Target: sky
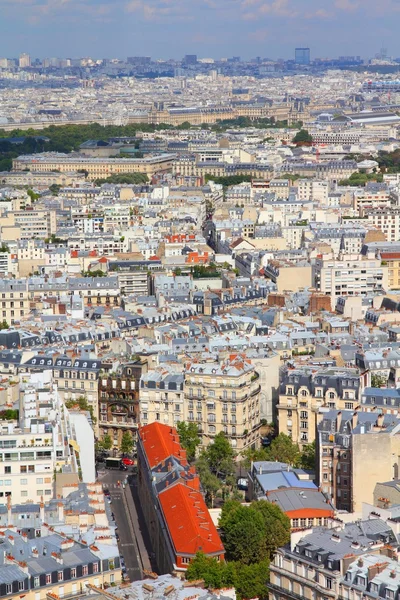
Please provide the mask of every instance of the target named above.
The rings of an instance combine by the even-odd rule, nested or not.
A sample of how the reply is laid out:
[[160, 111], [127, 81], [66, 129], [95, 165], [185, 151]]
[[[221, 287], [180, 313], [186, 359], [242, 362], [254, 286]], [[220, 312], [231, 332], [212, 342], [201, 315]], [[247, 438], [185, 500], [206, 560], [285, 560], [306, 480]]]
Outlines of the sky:
[[383, 47], [387, 48], [390, 56], [400, 57], [400, 46], [397, 33], [400, 23], [400, 0], [0, 0], [0, 57], [15, 57], [25, 51], [33, 57], [67, 57], [124, 58], [128, 56], [150, 56], [154, 59], [180, 58], [186, 54], [196, 54], [200, 57], [222, 58], [235, 55], [247, 59], [257, 56], [273, 58], [293, 58], [295, 46], [310, 46], [312, 58], [345, 55], [360, 55], [365, 58], [372, 57]]

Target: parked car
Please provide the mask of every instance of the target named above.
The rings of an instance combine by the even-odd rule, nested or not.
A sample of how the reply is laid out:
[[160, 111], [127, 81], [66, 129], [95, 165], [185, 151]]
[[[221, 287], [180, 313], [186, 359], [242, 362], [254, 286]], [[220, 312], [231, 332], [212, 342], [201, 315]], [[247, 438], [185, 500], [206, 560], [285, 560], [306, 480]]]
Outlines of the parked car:
[[237, 487], [239, 490], [246, 491], [248, 490], [248, 480], [245, 478], [238, 478], [237, 483]]
[[126, 457], [124, 458], [122, 458], [122, 463], [127, 466], [133, 466], [135, 465], [135, 461], [133, 459]]

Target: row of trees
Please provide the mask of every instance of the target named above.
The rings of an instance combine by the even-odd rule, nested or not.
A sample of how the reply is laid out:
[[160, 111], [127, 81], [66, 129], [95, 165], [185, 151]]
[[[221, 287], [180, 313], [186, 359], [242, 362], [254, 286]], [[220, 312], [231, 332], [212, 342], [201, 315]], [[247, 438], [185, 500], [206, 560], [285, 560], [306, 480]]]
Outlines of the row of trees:
[[298, 444], [294, 443], [290, 437], [285, 434], [281, 433], [273, 439], [269, 447], [256, 449], [248, 449], [243, 452], [244, 466], [248, 468], [252, 461], [277, 461], [289, 464], [293, 467], [301, 468], [313, 471], [316, 465], [315, 442], [304, 446], [303, 450], [301, 451]]
[[144, 173], [121, 173], [119, 174], [114, 174], [106, 178], [100, 178], [95, 180], [96, 185], [101, 185], [106, 183], [115, 184], [145, 184], [149, 182], [148, 176]]
[[[122, 454], [131, 454], [134, 446], [133, 438], [130, 432], [125, 431], [122, 436], [120, 445], [119, 450]], [[103, 450], [107, 451], [112, 449], [114, 446], [112, 439], [110, 435], [106, 434], [103, 439], [97, 442], [97, 450]]]

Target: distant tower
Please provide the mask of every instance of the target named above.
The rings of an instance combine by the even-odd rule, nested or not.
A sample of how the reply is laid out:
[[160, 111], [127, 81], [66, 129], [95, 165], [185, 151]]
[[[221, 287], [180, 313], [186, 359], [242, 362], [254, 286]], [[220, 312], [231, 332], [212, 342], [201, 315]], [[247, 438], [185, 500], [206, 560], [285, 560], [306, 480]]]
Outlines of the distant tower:
[[310, 63], [310, 48], [296, 48], [295, 51], [295, 63], [301, 65], [309, 65]]
[[29, 54], [23, 53], [22, 53], [19, 58], [19, 67], [22, 68], [30, 67], [31, 65], [31, 59]]

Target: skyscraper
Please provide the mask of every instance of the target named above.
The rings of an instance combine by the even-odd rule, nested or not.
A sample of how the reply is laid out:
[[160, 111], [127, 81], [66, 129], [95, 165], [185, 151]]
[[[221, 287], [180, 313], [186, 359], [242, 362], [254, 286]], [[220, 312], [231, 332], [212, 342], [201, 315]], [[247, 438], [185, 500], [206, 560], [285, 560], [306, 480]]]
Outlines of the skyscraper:
[[295, 63], [301, 65], [309, 65], [310, 63], [310, 48], [296, 48], [295, 51]]
[[31, 64], [31, 59], [29, 54], [23, 53], [19, 56], [19, 67], [22, 68], [29, 67]]

